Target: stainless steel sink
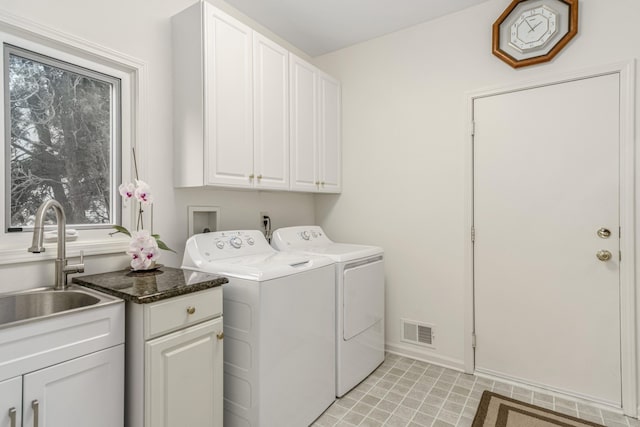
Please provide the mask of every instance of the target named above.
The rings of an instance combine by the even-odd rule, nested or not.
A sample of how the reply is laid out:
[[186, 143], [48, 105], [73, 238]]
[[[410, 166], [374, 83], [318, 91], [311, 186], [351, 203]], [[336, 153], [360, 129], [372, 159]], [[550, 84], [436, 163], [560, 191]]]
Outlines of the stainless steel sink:
[[0, 295], [0, 328], [18, 322], [47, 318], [55, 315], [90, 307], [100, 303], [107, 303], [114, 302], [114, 298], [87, 290], [75, 288], [62, 291], [57, 291], [50, 288], [40, 288], [28, 291], [4, 295]]

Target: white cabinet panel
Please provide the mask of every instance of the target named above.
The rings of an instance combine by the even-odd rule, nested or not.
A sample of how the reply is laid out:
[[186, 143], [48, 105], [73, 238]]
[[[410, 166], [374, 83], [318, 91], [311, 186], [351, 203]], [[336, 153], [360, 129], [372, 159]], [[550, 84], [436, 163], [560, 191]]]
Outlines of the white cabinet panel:
[[336, 193], [341, 192], [341, 88], [339, 82], [305, 61], [290, 53], [290, 80], [291, 102], [290, 114], [291, 168], [291, 190], [302, 191]]
[[291, 189], [302, 191], [316, 191], [318, 178], [318, 149], [317, 144], [318, 140], [317, 85], [317, 75], [316, 68], [312, 65], [290, 53], [291, 122], [290, 127], [291, 161]]
[[282, 189], [289, 189], [289, 110], [288, 51], [258, 33], [254, 33], [254, 142], [254, 162], [255, 188]]
[[319, 130], [319, 152], [320, 184], [319, 191], [324, 192], [341, 192], [341, 89], [340, 82], [321, 72], [319, 78], [320, 123]]
[[32, 426], [37, 416], [39, 427], [56, 427], [60, 426], [71, 427], [121, 427], [124, 422], [123, 416], [124, 412], [124, 344], [49, 367], [24, 376], [24, 388], [23, 411], [24, 425]]
[[223, 370], [222, 317], [149, 341], [145, 344], [146, 364], [148, 371], [145, 376], [146, 392], [148, 396], [148, 403], [146, 408], [145, 425], [149, 427], [163, 427], [184, 426], [199, 427], [222, 426], [222, 392]]
[[206, 30], [204, 43], [206, 47], [205, 60], [205, 148], [207, 184], [220, 184], [244, 186], [249, 184], [253, 168], [252, 77], [252, 30], [246, 25], [204, 3]]
[[0, 427], [14, 427], [22, 425], [22, 377], [18, 377], [0, 382]]

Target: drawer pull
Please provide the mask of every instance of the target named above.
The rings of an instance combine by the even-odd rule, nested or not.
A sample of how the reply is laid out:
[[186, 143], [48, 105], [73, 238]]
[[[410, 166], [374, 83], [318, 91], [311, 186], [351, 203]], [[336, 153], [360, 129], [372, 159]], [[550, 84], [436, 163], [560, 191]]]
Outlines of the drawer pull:
[[195, 307], [191, 306], [189, 306], [186, 311], [190, 315], [194, 314], [196, 310]]
[[9, 416], [11, 424], [9, 425], [12, 427], [16, 427], [16, 411], [15, 407], [11, 407], [13, 408], [9, 409]]
[[33, 400], [31, 405], [34, 413], [33, 414], [33, 427], [38, 427], [39, 423], [39, 404], [38, 400]]
[[218, 332], [217, 335], [216, 334], [218, 340], [223, 340], [224, 338], [224, 332]]

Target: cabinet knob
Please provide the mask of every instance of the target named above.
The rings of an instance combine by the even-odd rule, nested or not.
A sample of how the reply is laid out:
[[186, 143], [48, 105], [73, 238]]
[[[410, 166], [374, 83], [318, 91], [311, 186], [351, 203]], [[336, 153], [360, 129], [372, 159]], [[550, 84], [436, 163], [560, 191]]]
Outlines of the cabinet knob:
[[263, 176], [261, 174], [256, 177], [258, 178], [256, 179], [261, 180]]
[[316, 186], [319, 186], [321, 184], [319, 183], [321, 182], [317, 181], [315, 182]]
[[325, 183], [323, 180], [321, 183], [321, 187], [322, 185], [324, 188]]
[[255, 176], [254, 174], [250, 174], [249, 177], [250, 180], [253, 180]]
[[218, 332], [217, 335], [216, 334], [218, 340], [223, 340], [224, 338], [224, 332]]
[[189, 306], [186, 310], [189, 315], [191, 315], [195, 313], [196, 309], [195, 307], [191, 306]]

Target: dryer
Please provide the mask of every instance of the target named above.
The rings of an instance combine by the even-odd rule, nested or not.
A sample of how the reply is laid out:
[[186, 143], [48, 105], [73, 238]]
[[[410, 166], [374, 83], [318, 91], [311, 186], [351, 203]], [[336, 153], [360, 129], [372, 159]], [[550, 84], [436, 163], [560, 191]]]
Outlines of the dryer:
[[382, 248], [371, 246], [337, 243], [330, 240], [320, 226], [301, 226], [277, 229], [272, 236], [271, 245], [282, 252], [309, 255], [320, 255], [332, 259], [336, 266], [335, 282], [336, 293], [336, 396], [341, 397], [375, 370], [384, 360], [384, 254]]
[[270, 246], [260, 231], [252, 230], [215, 232], [195, 235], [187, 240], [182, 268], [227, 276], [229, 282], [223, 285], [224, 341], [224, 427], [244, 426], [286, 426], [297, 427], [311, 424], [335, 400], [335, 269], [331, 259], [319, 256], [278, 252]]

